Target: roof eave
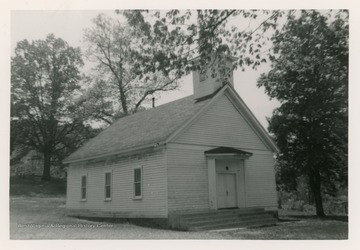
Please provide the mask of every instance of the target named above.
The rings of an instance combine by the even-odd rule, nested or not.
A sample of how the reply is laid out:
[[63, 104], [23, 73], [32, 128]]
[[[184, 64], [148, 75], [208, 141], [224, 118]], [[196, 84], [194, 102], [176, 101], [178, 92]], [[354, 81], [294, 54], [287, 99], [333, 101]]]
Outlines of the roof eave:
[[228, 89], [230, 94], [234, 96], [238, 103], [242, 108], [243, 106], [243, 111], [247, 113], [246, 114], [252, 123], [252, 124], [263, 140], [273, 152], [279, 153], [281, 151], [280, 150], [268, 133], [260, 123], [252, 112], [246, 104], [232, 86], [228, 85], [226, 85], [226, 89]]
[[250, 119], [255, 128], [259, 135], [267, 146], [274, 152], [279, 153], [280, 151], [276, 144], [251, 111], [239, 95], [232, 86], [226, 84], [214, 95], [208, 104], [203, 107], [190, 119], [186, 122], [177, 130], [166, 139], [165, 143], [168, 143], [172, 141], [185, 129], [192, 124], [201, 113], [212, 105], [216, 100], [220, 96], [227, 90], [231, 93], [241, 107], [243, 107], [243, 110]]
[[63, 164], [77, 163], [85, 161], [108, 157], [116, 155], [131, 153], [132, 152], [145, 150], [150, 148], [154, 148], [165, 145], [165, 142], [156, 142], [158, 143], [153, 143], [129, 148], [114, 152], [105, 154], [95, 155], [90, 157], [80, 158], [72, 160], [66, 160], [68, 159], [63, 160]]
[[206, 157], [211, 158], [228, 158], [226, 157], [236, 158], [247, 159], [251, 156], [253, 155], [249, 154], [245, 154], [229, 153], [215, 153], [213, 154], [205, 153]]
[[210, 159], [214, 158], [217, 159], [231, 158], [232, 159], [247, 159], [252, 155], [247, 154], [229, 153], [205, 153], [206, 157]]

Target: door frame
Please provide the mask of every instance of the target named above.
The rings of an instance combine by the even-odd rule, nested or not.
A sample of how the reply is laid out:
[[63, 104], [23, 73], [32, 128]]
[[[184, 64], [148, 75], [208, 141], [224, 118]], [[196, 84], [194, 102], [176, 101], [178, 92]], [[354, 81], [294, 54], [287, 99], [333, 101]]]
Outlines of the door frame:
[[[217, 155], [215, 156], [207, 156], [208, 176], [209, 198], [209, 208], [215, 210], [219, 209], [218, 208], [217, 195], [217, 177], [216, 164], [216, 160], [228, 159], [235, 160], [242, 160], [243, 162], [243, 173], [241, 179], [242, 181], [243, 179], [243, 194], [244, 192], [243, 203], [244, 203], [242, 207], [246, 207], [247, 200], [246, 185], [246, 180], [245, 176], [246, 172], [246, 161], [249, 157], [240, 156], [236, 156], [232, 155], [233, 156], [225, 155]], [[239, 177], [237, 172], [235, 172], [236, 175], [237, 207], [240, 207], [239, 195], [238, 181], [240, 177]], [[233, 172], [228, 172], [231, 173], [235, 173]]]

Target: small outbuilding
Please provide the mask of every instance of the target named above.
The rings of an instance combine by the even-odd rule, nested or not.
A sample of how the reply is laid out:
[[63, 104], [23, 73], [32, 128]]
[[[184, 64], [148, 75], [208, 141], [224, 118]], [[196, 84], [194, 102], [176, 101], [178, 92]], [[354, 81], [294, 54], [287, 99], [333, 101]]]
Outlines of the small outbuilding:
[[83, 216], [133, 218], [169, 218], [174, 214], [208, 211], [209, 213], [225, 209], [259, 209], [269, 211], [277, 211], [277, 198], [274, 165], [274, 155], [278, 148], [233, 87], [233, 76], [228, 84], [223, 84], [209, 75], [200, 77], [200, 72], [193, 72], [194, 94], [184, 98], [121, 118], [63, 161], [68, 164], [66, 208], [71, 215]]

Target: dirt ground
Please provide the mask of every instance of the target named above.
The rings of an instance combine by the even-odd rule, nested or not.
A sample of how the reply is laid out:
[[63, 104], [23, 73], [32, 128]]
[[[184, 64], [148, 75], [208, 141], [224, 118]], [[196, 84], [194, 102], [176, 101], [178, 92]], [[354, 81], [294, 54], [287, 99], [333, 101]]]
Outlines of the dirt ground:
[[284, 212], [280, 212], [281, 217], [278, 225], [269, 227], [246, 229], [238, 229], [218, 231], [192, 232], [183, 232], [138, 226], [126, 222], [122, 223], [110, 223], [90, 221], [66, 216], [64, 196], [47, 196], [40, 195], [36, 196], [14, 196], [10, 197], [10, 239], [122, 239], [348, 239], [348, 226], [347, 217], [335, 216], [322, 220], [313, 216], [294, 214], [284, 214]]

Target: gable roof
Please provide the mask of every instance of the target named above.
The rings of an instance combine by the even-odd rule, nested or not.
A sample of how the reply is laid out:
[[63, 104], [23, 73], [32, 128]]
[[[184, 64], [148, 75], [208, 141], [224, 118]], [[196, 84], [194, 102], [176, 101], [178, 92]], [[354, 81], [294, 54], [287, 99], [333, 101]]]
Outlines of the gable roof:
[[268, 148], [275, 152], [279, 151], [278, 147], [247, 106], [232, 86], [225, 85], [213, 94], [201, 99], [194, 99], [193, 95], [168, 103], [159, 106], [155, 108], [139, 112], [119, 119], [68, 157], [62, 162], [67, 163], [86, 160], [144, 148], [154, 146], [157, 144], [166, 143], [171, 141], [195, 121], [197, 117], [219, 97], [224, 94], [230, 98], [238, 110], [262, 140]]
[[147, 110], [143, 111], [118, 119], [114, 123], [84, 145], [63, 161], [65, 163], [99, 157], [118, 153], [124, 150], [146, 145], [152, 145], [166, 140], [170, 135], [176, 131], [188, 120], [201, 110], [206, 104], [210, 102], [211, 98], [199, 102], [194, 99], [193, 95]]
[[274, 141], [270, 136], [269, 134], [260, 123], [252, 112], [233, 87], [229, 85], [227, 85], [227, 89], [230, 91], [227, 91], [229, 98], [231, 99], [235, 106], [249, 124], [254, 130], [257, 135], [262, 139], [264, 144], [268, 146], [273, 152], [279, 152], [280, 150]]

